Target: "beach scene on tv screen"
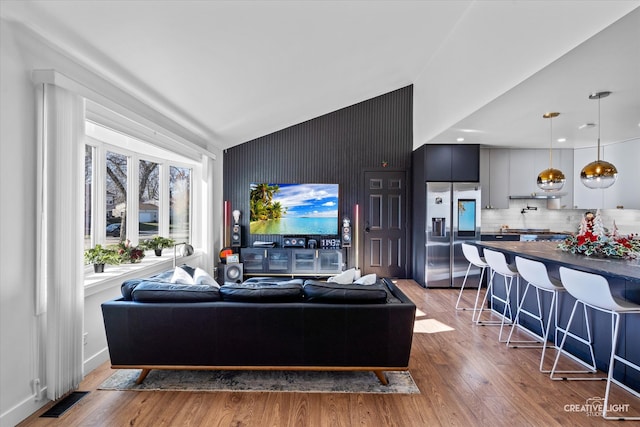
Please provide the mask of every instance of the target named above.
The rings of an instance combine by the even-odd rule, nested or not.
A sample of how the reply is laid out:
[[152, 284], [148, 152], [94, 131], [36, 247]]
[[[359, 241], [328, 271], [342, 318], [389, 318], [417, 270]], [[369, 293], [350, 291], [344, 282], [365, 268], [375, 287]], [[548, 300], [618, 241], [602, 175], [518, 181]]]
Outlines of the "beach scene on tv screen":
[[252, 183], [250, 191], [250, 234], [300, 235], [338, 235], [338, 184], [286, 184], [264, 183]]

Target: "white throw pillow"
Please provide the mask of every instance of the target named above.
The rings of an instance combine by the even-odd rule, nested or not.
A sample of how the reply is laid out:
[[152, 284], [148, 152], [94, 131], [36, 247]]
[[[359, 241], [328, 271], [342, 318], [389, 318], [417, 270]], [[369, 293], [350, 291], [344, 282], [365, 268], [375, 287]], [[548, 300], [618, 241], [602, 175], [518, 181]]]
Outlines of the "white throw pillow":
[[355, 276], [355, 269], [351, 269], [347, 270], [335, 276], [329, 277], [326, 282], [334, 282], [340, 284], [352, 284]]
[[370, 274], [363, 276], [355, 281], [354, 284], [367, 285], [372, 285], [376, 283], [377, 279], [377, 277], [375, 273], [371, 274]]
[[194, 284], [194, 278], [186, 271], [180, 267], [176, 267], [172, 276], [170, 280], [171, 283], [174, 283], [190, 285]]
[[206, 271], [198, 267], [197, 267], [194, 273], [194, 280], [195, 284], [207, 285], [212, 286], [219, 288], [220, 286]]

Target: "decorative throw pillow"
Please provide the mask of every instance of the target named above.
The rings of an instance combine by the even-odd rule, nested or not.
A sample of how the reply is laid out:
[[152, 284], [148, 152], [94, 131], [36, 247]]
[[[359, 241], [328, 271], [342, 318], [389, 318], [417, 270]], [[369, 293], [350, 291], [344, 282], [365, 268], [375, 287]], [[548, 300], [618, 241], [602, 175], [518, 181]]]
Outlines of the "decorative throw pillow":
[[194, 283], [198, 285], [206, 285], [213, 286], [219, 288], [220, 286], [206, 271], [201, 268], [197, 267], [195, 271], [193, 279]]
[[377, 279], [377, 277], [375, 273], [371, 274], [369, 274], [362, 277], [354, 281], [354, 284], [365, 285], [372, 285], [376, 283]]
[[180, 267], [176, 267], [172, 276], [169, 283], [173, 283], [190, 285], [194, 284], [194, 278], [186, 271]]
[[343, 272], [339, 274], [328, 278], [326, 282], [332, 282], [345, 285], [348, 284], [352, 284], [354, 280], [355, 274], [355, 270], [353, 267], [352, 269], [346, 270]]

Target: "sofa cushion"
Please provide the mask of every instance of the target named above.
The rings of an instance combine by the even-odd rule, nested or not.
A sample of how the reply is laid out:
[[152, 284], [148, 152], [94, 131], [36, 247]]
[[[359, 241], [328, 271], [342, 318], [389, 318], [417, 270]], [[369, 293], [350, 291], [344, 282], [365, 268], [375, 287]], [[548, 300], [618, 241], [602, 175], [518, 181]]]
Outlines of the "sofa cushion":
[[342, 303], [386, 303], [387, 299], [387, 292], [384, 285], [378, 284], [367, 286], [352, 284], [344, 285], [336, 283], [311, 280], [307, 280], [304, 285], [303, 289], [305, 300], [311, 302]]
[[[132, 291], [141, 283], [146, 281], [159, 282], [170, 282], [171, 277], [174, 273], [174, 269], [170, 269], [156, 274], [146, 278], [136, 278], [127, 280], [122, 283], [121, 288], [121, 293], [125, 300], [132, 300]], [[192, 275], [195, 270], [185, 264], [181, 268], [188, 273]]]
[[195, 302], [216, 301], [220, 300], [220, 293], [217, 287], [206, 285], [189, 285], [152, 281], [142, 281], [131, 292], [133, 301], [142, 302]]
[[220, 292], [221, 296], [224, 301], [249, 302], [293, 302], [302, 300], [302, 279], [294, 279], [285, 281], [272, 280], [274, 281], [264, 280], [249, 283], [249, 281], [239, 284], [228, 283], [220, 287]]
[[151, 279], [137, 278], [136, 279], [132, 279], [124, 281], [121, 286], [121, 292], [124, 299], [129, 301], [132, 300], [132, 292], [141, 282]]

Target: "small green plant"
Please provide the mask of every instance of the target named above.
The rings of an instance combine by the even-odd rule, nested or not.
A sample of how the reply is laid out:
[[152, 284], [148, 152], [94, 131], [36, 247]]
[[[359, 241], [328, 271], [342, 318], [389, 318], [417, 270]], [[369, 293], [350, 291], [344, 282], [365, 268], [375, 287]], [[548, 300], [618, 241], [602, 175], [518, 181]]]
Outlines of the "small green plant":
[[144, 241], [143, 246], [147, 249], [151, 249], [155, 250], [167, 248], [173, 246], [175, 242], [173, 239], [160, 236], [155, 236], [151, 238]]
[[95, 244], [97, 245], [93, 248], [85, 250], [84, 255], [84, 259], [87, 264], [120, 264], [121, 260], [121, 257], [115, 249], [104, 247], [99, 244]]

